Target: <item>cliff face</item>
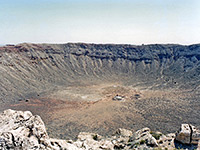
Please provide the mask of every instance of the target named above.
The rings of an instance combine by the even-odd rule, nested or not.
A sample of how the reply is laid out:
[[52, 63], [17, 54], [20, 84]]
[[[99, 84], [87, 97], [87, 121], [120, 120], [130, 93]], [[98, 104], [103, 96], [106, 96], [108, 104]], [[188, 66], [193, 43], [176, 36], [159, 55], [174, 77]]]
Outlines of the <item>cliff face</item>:
[[176, 45], [144, 45], [140, 46], [124, 45], [106, 45], [84, 44], [20, 44], [15, 46], [11, 45], [0, 48], [0, 68], [1, 72], [0, 77], [0, 87], [1, 93], [0, 97], [4, 102], [9, 101], [13, 101], [17, 99], [35, 96], [41, 93], [50, 91], [54, 87], [63, 86], [67, 86], [74, 82], [81, 81], [113, 81], [117, 80], [130, 85], [139, 84], [148, 86], [153, 84], [155, 88], [167, 87], [190, 88], [199, 88], [200, 62], [200, 45], [192, 45], [188, 46]]
[[[66, 44], [26, 44], [8, 45], [0, 48], [0, 95], [1, 111], [10, 108], [21, 110], [30, 110], [35, 114], [39, 114], [44, 120], [47, 125], [49, 134], [59, 138], [72, 137], [81, 131], [96, 132], [105, 135], [112, 132], [120, 127], [138, 129], [148, 126], [155, 130], [159, 130], [163, 132], [174, 132], [181, 122], [189, 122], [199, 127], [200, 121], [199, 115], [200, 101], [200, 44], [187, 46], [171, 44], [165, 45], [156, 44], [136, 46], [132, 45], [90, 44], [85, 44], [81, 43], [75, 44], [70, 43]], [[121, 102], [113, 101], [112, 98], [117, 95], [123, 96], [125, 100]], [[168, 127], [172, 124], [172, 128]]]

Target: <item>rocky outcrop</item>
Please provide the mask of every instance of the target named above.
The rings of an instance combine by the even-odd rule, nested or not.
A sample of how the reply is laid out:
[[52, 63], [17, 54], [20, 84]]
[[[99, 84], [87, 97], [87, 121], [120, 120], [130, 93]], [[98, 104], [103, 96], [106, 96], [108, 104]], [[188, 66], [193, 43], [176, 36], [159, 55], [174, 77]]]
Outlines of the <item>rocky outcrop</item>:
[[182, 124], [180, 129], [176, 134], [176, 140], [184, 144], [198, 144], [198, 142], [200, 139], [200, 130], [196, 129], [193, 125], [187, 124]]
[[200, 130], [196, 128], [196, 127], [191, 125], [191, 130], [192, 132], [191, 136], [192, 134], [191, 138], [192, 136], [191, 141], [191, 143], [194, 144], [198, 144], [199, 141], [200, 143]]
[[63, 140], [60, 140], [50, 139], [46, 131], [45, 126], [42, 120], [39, 116], [33, 116], [31, 112], [27, 111], [24, 111], [26, 112], [10, 110], [10, 109], [5, 111], [0, 114], [0, 148], [3, 149], [21, 149], [25, 150], [38, 149], [50, 149], [48, 150], [55, 149], [59, 149], [63, 147], [67, 149], [76, 149], [75, 145], [70, 144]]
[[180, 129], [178, 133], [177, 131], [176, 140], [186, 144], [190, 144], [191, 142], [191, 130], [189, 125], [187, 124], [182, 124]]
[[[94, 133], [82, 132], [78, 135], [76, 141], [66, 140], [50, 139], [46, 131], [45, 126], [43, 122], [39, 116], [34, 116], [30, 111], [24, 111], [26, 112], [10, 110], [10, 109], [0, 113], [0, 149], [3, 150], [12, 149], [19, 150], [17, 149], [30, 150], [35, 150], [39, 149], [50, 150], [103, 150], [126, 149], [124, 150], [133, 149], [145, 149], [149, 150], [158, 149], [168, 149], [181, 148], [185, 145], [178, 145], [174, 142], [175, 134], [171, 133], [172, 134], [164, 135], [159, 132], [153, 132], [148, 128], [144, 128], [133, 133], [132, 131], [120, 128], [110, 137], [103, 137], [99, 135]], [[176, 139], [183, 143], [191, 144], [191, 146], [187, 144], [187, 149], [197, 149], [197, 145], [199, 138], [199, 131], [194, 126], [183, 124], [180, 131], [176, 135]], [[192, 129], [192, 135], [187, 131]], [[182, 136], [185, 135], [185, 137]]]

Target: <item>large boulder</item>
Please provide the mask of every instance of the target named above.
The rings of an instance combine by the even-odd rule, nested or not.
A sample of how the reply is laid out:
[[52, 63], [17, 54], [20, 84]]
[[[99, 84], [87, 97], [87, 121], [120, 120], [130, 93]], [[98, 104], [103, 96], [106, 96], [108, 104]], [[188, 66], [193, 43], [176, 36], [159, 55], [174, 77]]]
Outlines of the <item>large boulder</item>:
[[194, 144], [198, 144], [199, 141], [200, 143], [200, 130], [195, 127], [196, 126], [190, 125], [192, 130], [192, 136], [191, 143]]
[[191, 130], [189, 124], [182, 124], [179, 130], [176, 134], [176, 138], [175, 139], [180, 142], [184, 144], [190, 144], [191, 142]]
[[175, 139], [180, 142], [184, 144], [198, 144], [198, 143], [200, 139], [200, 130], [199, 130], [195, 127], [193, 125], [187, 124], [182, 124], [179, 131], [176, 134], [176, 135]]
[[30, 150], [34, 149], [55, 150], [59, 149], [62, 147], [64, 149], [78, 149], [77, 147], [63, 140], [60, 140], [50, 139], [46, 131], [44, 123], [40, 117], [36, 115], [37, 116], [33, 116], [31, 112], [27, 111], [26, 112], [10, 110], [10, 109], [0, 113], [0, 147], [3, 149], [17, 149]]

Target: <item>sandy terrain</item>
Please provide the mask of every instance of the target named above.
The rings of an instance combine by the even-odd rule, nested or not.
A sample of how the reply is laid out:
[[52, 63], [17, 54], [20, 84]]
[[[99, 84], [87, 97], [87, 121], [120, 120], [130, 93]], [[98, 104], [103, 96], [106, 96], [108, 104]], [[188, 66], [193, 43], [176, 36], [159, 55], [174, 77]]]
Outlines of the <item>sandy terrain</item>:
[[[105, 84], [75, 87], [69, 87], [64, 90], [53, 93], [46, 97], [38, 99], [29, 99], [20, 101], [15, 104], [4, 106], [6, 107], [19, 110], [31, 110], [33, 113], [41, 116], [47, 125], [48, 131], [51, 136], [59, 138], [74, 138], [81, 131], [85, 131], [96, 132], [105, 135], [108, 133], [113, 133], [116, 129], [121, 127], [136, 130], [142, 127], [149, 127], [153, 130], [160, 130], [166, 133], [175, 131], [181, 122], [193, 121], [193, 123], [199, 122], [198, 111], [194, 113], [193, 109], [194, 105], [191, 105], [190, 101], [186, 101], [185, 99], [192, 96], [186, 91], [172, 90], [151, 90], [139, 87], [124, 86], [118, 83], [113, 84]], [[117, 94], [125, 98], [120, 101], [112, 100]], [[189, 112], [193, 112], [192, 116], [197, 116], [196, 121], [189, 119]], [[196, 109], [199, 110], [199, 103], [196, 103]], [[168, 125], [173, 123], [173, 127]]]

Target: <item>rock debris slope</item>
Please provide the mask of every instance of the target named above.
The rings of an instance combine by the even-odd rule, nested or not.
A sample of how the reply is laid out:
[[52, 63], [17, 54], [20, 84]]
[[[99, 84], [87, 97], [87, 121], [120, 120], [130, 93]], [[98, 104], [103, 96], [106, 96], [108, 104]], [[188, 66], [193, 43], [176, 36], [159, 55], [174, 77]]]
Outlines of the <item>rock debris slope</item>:
[[75, 82], [82, 81], [110, 81], [121, 80], [122, 82], [134, 85], [139, 83], [148, 86], [152, 86], [159, 88], [163, 86], [166, 87], [174, 87], [199, 89], [200, 81], [200, 46], [199, 44], [187, 46], [171, 44], [165, 45], [158, 45], [160, 44], [138, 46], [130, 45], [113, 45], [109, 44], [105, 45], [91, 44], [74, 44], [70, 43], [66, 44], [31, 44], [23, 43], [25, 44], [11, 45], [0, 47], [0, 97], [1, 101], [5, 102], [18, 100], [18, 99], [31, 97], [50, 92], [56, 88], [64, 86], [68, 86]]
[[[174, 140], [175, 136], [173, 133], [165, 135], [160, 132], [153, 132], [148, 128], [144, 128], [133, 133], [132, 131], [120, 128], [111, 136], [106, 138], [94, 133], [82, 132], [79, 134], [76, 141], [66, 140], [50, 139], [46, 131], [45, 126], [43, 122], [39, 116], [33, 116], [31, 112], [25, 111], [26, 112], [10, 110], [11, 109], [3, 111], [5, 112], [0, 113], [0, 149], [4, 150], [11, 149], [35, 150], [39, 149], [50, 150], [59, 150], [63, 149], [70, 150], [100, 150], [129, 149], [145, 149], [149, 150], [158, 149], [167, 149], [181, 148], [194, 149], [198, 148], [198, 143], [190, 143], [186, 140], [181, 140], [187, 138], [187, 133], [183, 134], [184, 130], [187, 125], [186, 124], [181, 126], [181, 131], [177, 133], [176, 138], [177, 141]], [[196, 129], [195, 135], [196, 139], [200, 140], [200, 131]], [[179, 139], [182, 143], [177, 142]]]

